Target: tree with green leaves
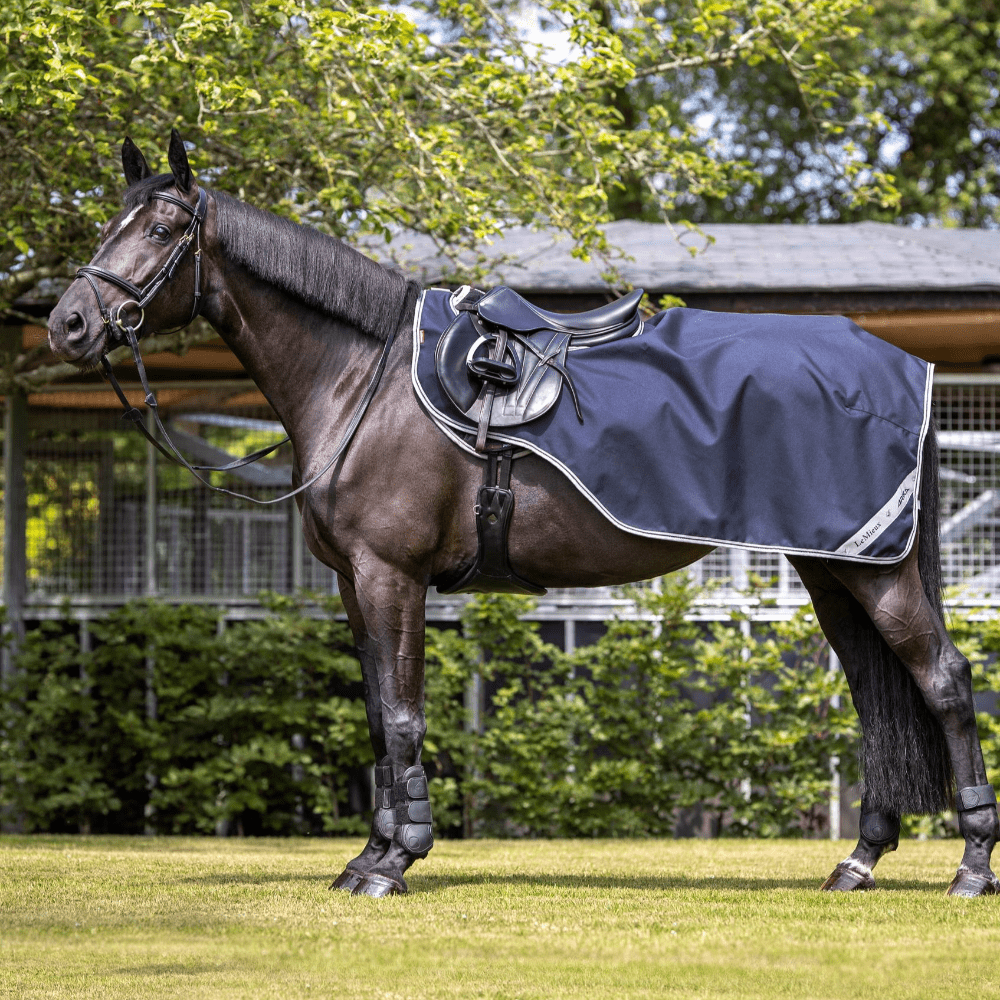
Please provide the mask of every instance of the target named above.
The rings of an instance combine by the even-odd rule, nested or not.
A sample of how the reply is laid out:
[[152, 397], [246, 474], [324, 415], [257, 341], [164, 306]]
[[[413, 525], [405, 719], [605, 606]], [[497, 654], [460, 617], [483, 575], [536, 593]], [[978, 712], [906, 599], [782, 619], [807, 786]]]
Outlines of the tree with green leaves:
[[[826, 50], [811, 56], [801, 47], [794, 56], [777, 51], [664, 75], [614, 92], [625, 122], [639, 121], [648, 105], [666, 103], [699, 125], [700, 148], [723, 158], [743, 160], [751, 173], [748, 182], [723, 192], [690, 192], [675, 211], [694, 222], [842, 221], [876, 220], [979, 226], [1000, 224], [1000, 200], [996, 194], [1000, 141], [1000, 5], [994, 0], [876, 0], [856, 7], [845, 29], [831, 34]], [[851, 182], [871, 169], [893, 176], [899, 200], [873, 201], [852, 197]], [[618, 216], [655, 218], [659, 208], [634, 181], [612, 206]], [[823, 94], [803, 84], [801, 69], [812, 58], [837, 68], [841, 80]], [[689, 5], [682, 1], [657, 5], [659, 21], [671, 26]], [[604, 16], [610, 24], [617, 0], [609, 0]]]
[[[415, 231], [430, 234], [453, 260], [510, 224], [544, 225], [568, 232], [582, 256], [607, 249], [598, 223], [609, 218], [619, 193], [636, 184], [663, 219], [691, 198], [720, 199], [752, 182], [758, 169], [749, 157], [712, 149], [656, 82], [668, 75], [780, 61], [815, 122], [818, 136], [839, 128], [830, 95], [861, 101], [864, 79], [837, 67], [826, 53], [832, 43], [856, 33], [857, 0], [738, 0], [685, 2], [665, 24], [629, 0], [606, 9], [585, 0], [541, 0], [536, 9], [554, 33], [522, 31], [488, 0], [441, 0], [423, 12], [368, 0], [167, 2], [163, 0], [10, 0], [0, 15], [0, 310], [10, 316], [18, 297], [92, 256], [99, 225], [117, 211], [122, 186], [117, 151], [127, 134], [145, 149], [161, 149], [171, 126], [180, 129], [191, 145], [191, 161], [205, 181], [342, 237]], [[856, 157], [840, 163], [845, 198], [852, 203], [889, 204], [894, 196], [889, 180]], [[615, 93], [645, 86], [650, 96], [636, 120], [625, 120]], [[7, 375], [27, 387], [34, 359], [21, 356]]]

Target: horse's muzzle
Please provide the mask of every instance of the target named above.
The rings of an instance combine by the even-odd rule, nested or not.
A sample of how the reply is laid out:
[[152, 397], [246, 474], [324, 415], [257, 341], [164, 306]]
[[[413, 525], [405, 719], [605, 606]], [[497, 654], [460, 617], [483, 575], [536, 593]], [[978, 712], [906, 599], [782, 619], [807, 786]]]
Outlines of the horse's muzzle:
[[102, 352], [104, 339], [103, 325], [99, 320], [95, 324], [89, 320], [85, 313], [74, 309], [71, 304], [64, 305], [60, 302], [50, 315], [48, 323], [48, 340], [50, 348], [63, 359], [78, 366], [85, 367], [94, 364]]

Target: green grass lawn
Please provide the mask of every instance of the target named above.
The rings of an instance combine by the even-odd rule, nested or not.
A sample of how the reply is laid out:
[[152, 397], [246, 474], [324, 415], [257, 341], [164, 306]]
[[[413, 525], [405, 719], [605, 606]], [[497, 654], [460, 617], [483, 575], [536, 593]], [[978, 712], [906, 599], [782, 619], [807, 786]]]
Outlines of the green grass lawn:
[[439, 842], [429, 858], [410, 870], [410, 896], [383, 900], [355, 899], [326, 887], [361, 844], [352, 841], [9, 837], [0, 838], [0, 997], [207, 998], [325, 997], [394, 1000], [429, 998], [697, 997], [932, 998], [1000, 997], [1000, 899], [962, 900], [943, 896], [962, 851], [958, 842], [907, 842], [878, 866], [880, 889], [872, 894], [821, 894], [816, 887], [851, 845], [793, 841], [665, 841]]

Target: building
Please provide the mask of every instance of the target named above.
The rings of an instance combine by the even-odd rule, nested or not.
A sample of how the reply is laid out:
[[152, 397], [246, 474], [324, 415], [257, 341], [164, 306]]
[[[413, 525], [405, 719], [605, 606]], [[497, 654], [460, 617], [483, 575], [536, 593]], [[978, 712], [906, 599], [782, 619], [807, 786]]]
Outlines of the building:
[[[602, 273], [614, 265], [623, 280], [646, 289], [655, 304], [664, 296], [679, 296], [689, 307], [735, 311], [849, 315], [868, 330], [938, 365], [936, 400], [943, 452], [942, 487], [947, 511], [942, 533], [947, 579], [1000, 599], [1000, 254], [1000, 233], [983, 230], [916, 230], [875, 223], [819, 226], [716, 225], [697, 232], [623, 220], [607, 225], [608, 240], [620, 250], [610, 261], [573, 259], [568, 242], [544, 231], [513, 230], [489, 249], [494, 267], [486, 283], [506, 282], [545, 308], [572, 311], [594, 307], [612, 294]], [[15, 625], [70, 610], [83, 621], [105, 607], [139, 595], [222, 604], [231, 616], [255, 614], [260, 589], [333, 588], [333, 574], [305, 552], [292, 502], [261, 509], [207, 491], [160, 459], [134, 432], [122, 429], [116, 397], [94, 374], [72, 376], [45, 386], [33, 385], [33, 374], [56, 360], [46, 355], [44, 317], [52, 303], [43, 298], [18, 304], [39, 323], [4, 328], [6, 354], [19, 368], [7, 396], [4, 449], [4, 600]], [[197, 329], [185, 354], [153, 353], [146, 360], [162, 413], [190, 455], [208, 462], [274, 440], [281, 426], [226, 345]], [[718, 600], [723, 606], [754, 574], [766, 580], [779, 607], [798, 605], [805, 597], [786, 561], [770, 555], [720, 549], [694, 567], [700, 578], [728, 581]], [[603, 620], [618, 606], [613, 594], [599, 591], [554, 592], [540, 602], [539, 613], [569, 644], [586, 638], [575, 633]], [[367, 251], [430, 284], [447, 284], [448, 269], [429, 241], [409, 234], [387, 245], [370, 243]], [[243, 486], [265, 497], [289, 487], [291, 458], [279, 451], [276, 457], [237, 472]], [[431, 596], [430, 620], [454, 620], [460, 599]], [[118, 369], [133, 403], [143, 398], [130, 365]]]

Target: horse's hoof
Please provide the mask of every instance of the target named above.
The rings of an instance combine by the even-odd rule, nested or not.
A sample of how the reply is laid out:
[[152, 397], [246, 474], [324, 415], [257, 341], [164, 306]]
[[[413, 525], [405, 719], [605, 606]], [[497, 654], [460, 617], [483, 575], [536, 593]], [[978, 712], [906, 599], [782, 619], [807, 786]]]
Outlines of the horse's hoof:
[[329, 890], [342, 889], [352, 893], [356, 887], [365, 877], [365, 873], [353, 870], [348, 868], [329, 886]]
[[369, 873], [362, 878], [352, 891], [352, 896], [367, 896], [373, 898], [382, 898], [390, 896], [406, 894], [408, 890], [405, 882], [402, 878], [398, 879], [375, 873]]
[[839, 863], [831, 874], [821, 886], [822, 891], [848, 892], [853, 891], [864, 891], [876, 888], [876, 883], [870, 870], [859, 862], [848, 859], [843, 862]]
[[961, 866], [947, 891], [946, 895], [970, 898], [996, 894], [1000, 893], [1000, 881], [991, 871], [984, 875], [976, 873]]

